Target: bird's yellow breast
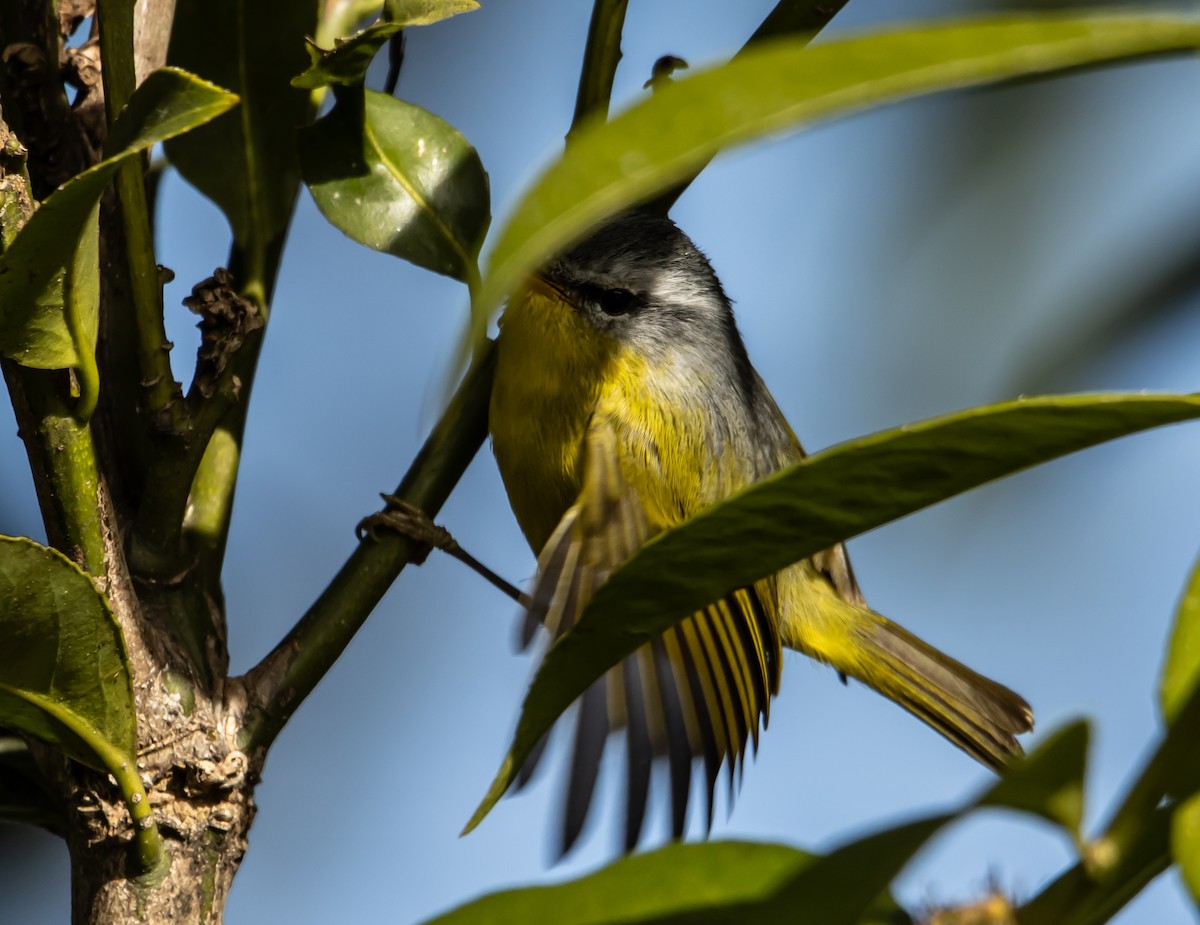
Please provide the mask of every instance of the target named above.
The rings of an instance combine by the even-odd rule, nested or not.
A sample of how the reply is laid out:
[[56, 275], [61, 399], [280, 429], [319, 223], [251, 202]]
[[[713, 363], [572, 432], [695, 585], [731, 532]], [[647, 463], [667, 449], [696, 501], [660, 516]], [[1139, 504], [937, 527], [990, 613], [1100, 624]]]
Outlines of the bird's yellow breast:
[[587, 425], [616, 352], [616, 344], [596, 332], [568, 304], [537, 289], [512, 300], [503, 318], [490, 409], [490, 427], [495, 455], [516, 518], [532, 548], [538, 552], [579, 493], [581, 483], [581, 449]]
[[503, 319], [490, 412], [494, 451], [514, 513], [532, 548], [539, 552], [582, 487], [582, 446], [591, 415], [603, 414], [617, 435], [623, 474], [639, 498], [649, 522], [659, 528], [675, 524], [754, 479], [745, 449], [718, 435], [707, 372], [671, 350], [664, 350], [653, 361], [598, 331], [564, 301], [537, 288], [512, 302]]

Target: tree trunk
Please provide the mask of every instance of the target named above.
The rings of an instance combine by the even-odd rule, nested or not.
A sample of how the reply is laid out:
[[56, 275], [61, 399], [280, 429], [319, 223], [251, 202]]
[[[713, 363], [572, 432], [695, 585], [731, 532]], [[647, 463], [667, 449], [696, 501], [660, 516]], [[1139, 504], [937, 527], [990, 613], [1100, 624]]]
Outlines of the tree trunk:
[[259, 771], [236, 745], [243, 699], [235, 682], [226, 686], [236, 695], [229, 701], [200, 701], [180, 676], [165, 670], [139, 700], [139, 728], [155, 731], [148, 742], [144, 733], [137, 763], [165, 847], [165, 859], [154, 871], [141, 872], [133, 848], [133, 823], [109, 777], [76, 765], [60, 765], [71, 806], [67, 837], [72, 866], [72, 920], [75, 925], [119, 925], [152, 922], [213, 925], [222, 921], [228, 890], [247, 847], [247, 834], [254, 816], [253, 790]]

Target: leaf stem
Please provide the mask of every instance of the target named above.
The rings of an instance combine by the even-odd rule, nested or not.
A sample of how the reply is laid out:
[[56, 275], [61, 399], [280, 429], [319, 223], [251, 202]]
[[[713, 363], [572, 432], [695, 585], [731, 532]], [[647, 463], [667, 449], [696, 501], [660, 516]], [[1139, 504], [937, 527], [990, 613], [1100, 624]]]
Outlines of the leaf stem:
[[[265, 750], [339, 656], [420, 545], [399, 534], [381, 533], [377, 539], [362, 541], [324, 591], [282, 641], [243, 678], [250, 699], [239, 741], [243, 751]], [[491, 341], [468, 372], [394, 494], [434, 517], [486, 438], [488, 409], [495, 358], [495, 343]]]
[[154, 870], [164, 859], [163, 842], [155, 821], [146, 792], [136, 769], [136, 763], [107, 746], [91, 743], [105, 759], [109, 771], [116, 781], [132, 821], [134, 833], [133, 843], [140, 870], [144, 874]]

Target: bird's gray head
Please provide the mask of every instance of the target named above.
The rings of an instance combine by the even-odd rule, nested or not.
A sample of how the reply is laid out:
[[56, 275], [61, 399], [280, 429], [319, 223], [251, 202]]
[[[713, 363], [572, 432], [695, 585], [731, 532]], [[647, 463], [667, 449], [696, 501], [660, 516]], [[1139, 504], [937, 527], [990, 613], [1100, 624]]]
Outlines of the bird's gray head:
[[649, 353], [682, 348], [733, 351], [745, 356], [729, 302], [707, 258], [670, 219], [642, 211], [630, 211], [605, 225], [549, 265], [541, 275], [564, 295], [591, 325], [621, 343]]

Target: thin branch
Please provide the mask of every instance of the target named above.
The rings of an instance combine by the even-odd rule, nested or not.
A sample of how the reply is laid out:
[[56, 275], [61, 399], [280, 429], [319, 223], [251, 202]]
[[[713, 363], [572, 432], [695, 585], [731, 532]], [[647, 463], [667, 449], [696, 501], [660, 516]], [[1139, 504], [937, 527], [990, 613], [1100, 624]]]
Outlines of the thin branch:
[[586, 43], [573, 119], [565, 140], [569, 144], [583, 122], [590, 117], [603, 119], [607, 117], [616, 68], [622, 55], [620, 45], [628, 0], [595, 0]]
[[[116, 182], [129, 269], [130, 294], [136, 325], [140, 377], [145, 390], [143, 402], [146, 413], [160, 428], [172, 431], [184, 426], [179, 387], [173, 377], [169, 357], [170, 344], [166, 336], [160, 304], [161, 285], [152, 240], [141, 158], [133, 158], [119, 168]], [[101, 0], [97, 11], [106, 109], [110, 128], [136, 87], [134, 56], [134, 11], [132, 7]]]
[[[278, 646], [242, 679], [248, 694], [248, 706], [238, 745], [248, 753], [266, 749], [302, 702], [331, 667], [407, 563], [425, 550], [422, 544], [398, 534], [382, 533], [377, 540], [366, 540], [358, 546], [329, 585]], [[486, 438], [488, 409], [495, 359], [495, 344], [490, 343], [470, 370], [394, 494], [434, 517]]]

